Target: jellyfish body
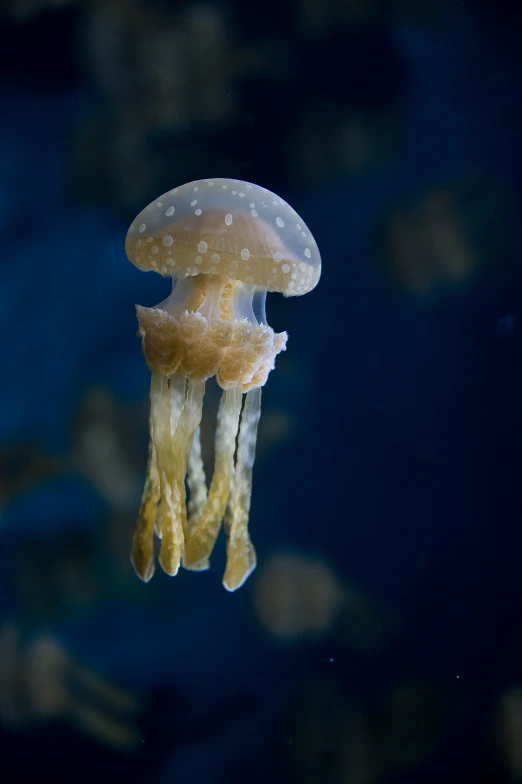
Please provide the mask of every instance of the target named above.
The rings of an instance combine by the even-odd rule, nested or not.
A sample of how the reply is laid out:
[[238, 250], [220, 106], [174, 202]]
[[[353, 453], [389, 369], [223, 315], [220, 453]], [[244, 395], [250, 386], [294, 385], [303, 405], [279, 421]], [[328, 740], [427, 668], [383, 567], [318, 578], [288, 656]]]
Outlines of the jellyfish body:
[[[320, 277], [321, 263], [318, 248], [308, 228], [289, 205], [265, 188], [237, 180], [211, 179], [189, 183], [164, 194], [143, 210], [131, 225], [125, 242], [128, 259], [142, 270], [152, 270], [173, 279], [172, 295], [154, 309], [136, 306], [144, 356], [152, 374], [149, 455], [145, 487], [130, 558], [138, 575], [147, 582], [154, 572], [154, 534], [160, 539], [159, 562], [166, 573], [176, 575], [180, 565], [192, 570], [205, 570], [222, 524], [227, 536], [227, 564], [223, 583], [228, 590], [239, 588], [256, 566], [256, 554], [247, 531], [257, 428], [260, 415], [261, 389], [274, 365], [276, 355], [286, 348], [287, 333], [277, 333], [266, 323], [265, 304], [267, 290], [290, 296], [303, 294], [314, 288]], [[216, 429], [214, 471], [208, 490], [201, 454], [199, 432], [206, 381], [214, 376], [223, 391]]]

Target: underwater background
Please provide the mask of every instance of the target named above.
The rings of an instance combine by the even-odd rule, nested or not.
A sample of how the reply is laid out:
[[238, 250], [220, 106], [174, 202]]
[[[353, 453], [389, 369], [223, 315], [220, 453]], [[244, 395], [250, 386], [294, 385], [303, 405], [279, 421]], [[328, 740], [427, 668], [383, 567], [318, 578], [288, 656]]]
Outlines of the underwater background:
[[[149, 783], [398, 784], [447, 782], [497, 784], [522, 781], [522, 495], [522, 144], [522, 10], [503, 0], [185, 0], [4, 0], [0, 7], [0, 319], [3, 335], [0, 395], [0, 747], [3, 770], [22, 782], [115, 780]], [[149, 372], [141, 355], [134, 305], [154, 306], [169, 294], [169, 281], [138, 271], [125, 258], [124, 241], [129, 223], [153, 198], [183, 182], [208, 177], [235, 177], [263, 185], [287, 200], [307, 222], [322, 252], [323, 272], [318, 286], [306, 299], [268, 295], [268, 323], [290, 339], [266, 385], [256, 455], [250, 525], [259, 567], [239, 591], [228, 594], [221, 585], [225, 554], [221, 538], [209, 571], [168, 577], [159, 570], [148, 585], [138, 580], [128, 560], [147, 459]], [[202, 422], [203, 441], [211, 444], [216, 412]]]

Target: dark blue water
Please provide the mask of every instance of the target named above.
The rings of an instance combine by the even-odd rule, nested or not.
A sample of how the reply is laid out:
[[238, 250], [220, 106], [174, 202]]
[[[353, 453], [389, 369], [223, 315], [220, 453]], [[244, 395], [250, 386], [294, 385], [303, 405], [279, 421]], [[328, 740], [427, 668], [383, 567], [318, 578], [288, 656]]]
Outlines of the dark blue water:
[[[96, 159], [88, 176], [79, 174], [80, 133], [93, 115], [112, 134], [111, 115], [83, 43], [89, 8], [69, 9], [6, 23], [1, 33], [0, 214], [0, 309], [3, 340], [0, 413], [3, 503], [0, 512], [0, 621], [13, 620], [27, 642], [45, 630], [77, 661], [141, 699], [138, 747], [128, 754], [102, 744], [63, 717], [13, 728], [0, 710], [2, 763], [28, 782], [41, 775], [90, 781], [94, 775], [143, 782], [341, 782], [338, 745], [309, 756], [327, 721], [312, 698], [308, 736], [301, 701], [318, 682], [333, 690], [326, 716], [358, 710], [374, 717], [395, 685], [417, 678], [445, 695], [431, 749], [400, 771], [389, 765], [380, 780], [403, 782], [507, 782], [492, 728], [500, 694], [520, 681], [522, 409], [521, 112], [520, 16], [486, 2], [450, 4], [431, 19], [403, 12], [303, 33], [292, 8], [259, 26], [253, 12], [225, 3], [238, 54], [242, 37], [286, 50], [255, 77], [247, 70], [233, 85], [242, 112], [224, 128], [187, 127], [161, 141], [148, 139], [165, 166], [157, 176], [158, 193], [143, 189], [141, 207], [180, 177], [239, 176], [275, 189], [295, 207], [315, 234], [325, 265], [319, 287], [303, 300], [268, 296], [268, 323], [289, 333], [288, 349], [271, 375], [263, 396], [264, 413], [281, 412], [291, 424], [290, 435], [276, 439], [255, 461], [251, 530], [261, 563], [281, 547], [322, 556], [343, 579], [377, 604], [387, 619], [378, 643], [360, 651], [334, 630], [317, 640], [281, 645], [262, 629], [253, 609], [252, 585], [230, 596], [219, 585], [224, 553], [219, 549], [210, 574], [183, 573], [173, 581], [160, 574], [144, 587], [108, 549], [103, 535], [115, 511], [74, 457], [79, 407], [88, 389], [101, 386], [121, 406], [144, 418], [149, 380], [136, 335], [134, 304], [155, 305], [169, 293], [166, 281], [137, 271], [125, 258], [123, 237], [136, 211], [116, 188], [103, 192], [105, 160]], [[458, 281], [436, 268], [420, 293], [394, 263], [386, 228], [398, 209], [415, 216], [429, 193], [449, 192], [471, 261]], [[385, 154], [355, 170], [308, 177], [290, 163], [289, 150], [299, 135], [303, 104], [319, 113], [327, 103], [391, 124]], [[80, 557], [88, 598], [70, 602], [61, 571]], [[144, 425], [125, 442], [142, 475], [147, 452]], [[366, 731], [374, 758], [380, 754], [380, 733]]]

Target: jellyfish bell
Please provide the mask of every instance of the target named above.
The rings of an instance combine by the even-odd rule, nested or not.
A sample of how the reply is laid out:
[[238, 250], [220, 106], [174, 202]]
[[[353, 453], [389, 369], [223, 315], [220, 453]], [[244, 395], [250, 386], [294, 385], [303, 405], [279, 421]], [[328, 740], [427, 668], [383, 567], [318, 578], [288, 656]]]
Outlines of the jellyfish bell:
[[152, 270], [177, 279], [204, 274], [213, 274], [260, 287], [265, 291], [281, 292], [287, 296], [304, 294], [313, 289], [320, 278], [321, 262], [319, 251], [311, 233], [302, 220], [288, 204], [271, 192], [259, 186], [235, 180], [216, 179], [192, 182], [170, 191], [154, 201], [139, 214], [129, 228], [125, 246], [128, 259], [143, 271]]
[[[172, 294], [156, 308], [137, 307], [144, 356], [151, 371], [151, 436], [146, 483], [132, 549], [132, 562], [139, 576], [148, 581], [154, 572], [153, 532], [161, 539], [159, 562], [167, 573], [175, 575], [181, 565], [194, 571], [208, 568], [210, 555], [223, 522], [227, 536], [227, 564], [223, 583], [229, 591], [239, 587], [255, 567], [257, 558], [247, 530], [257, 427], [260, 415], [261, 389], [274, 365], [276, 355], [286, 348], [287, 334], [274, 332], [266, 322], [265, 301], [268, 290], [296, 297], [315, 288], [321, 273], [320, 253], [309, 229], [289, 205], [270, 191], [246, 182], [218, 178], [192, 182], [175, 189], [156, 199], [137, 216], [128, 231], [125, 248], [130, 261], [144, 271], [152, 270], [173, 279]], [[208, 491], [201, 456], [199, 432], [206, 379], [215, 377], [223, 392], [216, 429], [214, 470]], [[187, 508], [185, 479], [190, 490]]]

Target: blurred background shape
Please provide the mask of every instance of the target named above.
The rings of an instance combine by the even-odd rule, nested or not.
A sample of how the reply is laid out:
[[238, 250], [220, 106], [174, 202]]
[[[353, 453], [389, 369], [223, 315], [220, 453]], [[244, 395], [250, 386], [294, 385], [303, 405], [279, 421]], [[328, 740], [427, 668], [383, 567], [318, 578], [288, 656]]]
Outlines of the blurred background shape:
[[510, 782], [520, 782], [522, 777], [522, 688], [518, 685], [511, 685], [504, 690], [500, 697], [498, 702], [494, 725], [497, 747], [507, 775]]
[[124, 750], [131, 749], [139, 743], [139, 737], [134, 722], [139, 709], [139, 703], [135, 697], [117, 688], [94, 673], [79, 666], [68, 654], [56, 640], [46, 633], [37, 634], [31, 639], [23, 640], [21, 630], [12, 623], [6, 621], [0, 631], [0, 658], [2, 675], [0, 689], [0, 720], [4, 726], [17, 729], [49, 721], [65, 721], [102, 743]]
[[327, 561], [321, 558], [288, 551], [274, 553], [262, 564], [254, 586], [254, 608], [260, 623], [274, 639], [289, 642], [297, 642], [302, 639], [317, 640], [325, 636], [330, 635], [356, 648], [368, 649], [376, 645], [391, 623], [392, 614], [390, 610], [377, 609], [356, 585], [345, 584]]
[[287, 753], [289, 781], [315, 782], [321, 779], [327, 784], [340, 781], [358, 784], [395, 780], [395, 776], [402, 775], [407, 780], [421, 780], [446, 735], [450, 700], [437, 685], [417, 679], [397, 683], [390, 692], [382, 696], [379, 700], [360, 705], [343, 692], [334, 678], [311, 684], [296, 700], [297, 711], [292, 720], [292, 744]]

